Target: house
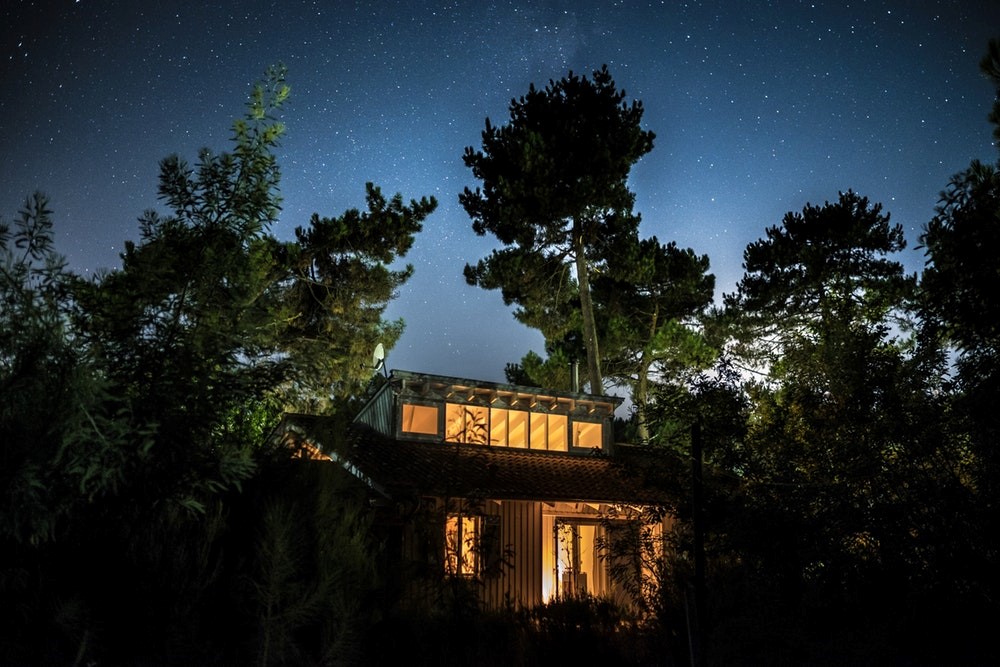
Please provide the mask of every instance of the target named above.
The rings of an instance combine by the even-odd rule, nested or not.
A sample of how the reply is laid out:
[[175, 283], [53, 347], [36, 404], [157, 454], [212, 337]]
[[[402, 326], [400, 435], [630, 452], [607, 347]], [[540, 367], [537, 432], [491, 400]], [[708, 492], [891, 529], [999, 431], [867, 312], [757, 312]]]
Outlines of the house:
[[[621, 465], [640, 448], [614, 444], [612, 425], [618, 398], [445, 377], [394, 370], [355, 418], [349, 447], [334, 452], [324, 440], [322, 418], [296, 414], [286, 419], [283, 434], [289, 443], [309, 451], [313, 457], [334, 460], [364, 484], [379, 509], [379, 525], [393, 569], [413, 596], [420, 597], [418, 581], [466, 580], [486, 608], [509, 604], [529, 607], [563, 596], [585, 593], [629, 601], [619, 577], [611, 576], [612, 563], [639, 571], [644, 566], [639, 554], [609, 553], [608, 545], [629, 535], [638, 538], [635, 517], [659, 503], [656, 495], [645, 489]], [[637, 527], [655, 540], [672, 520], [655, 513], [656, 520]]]

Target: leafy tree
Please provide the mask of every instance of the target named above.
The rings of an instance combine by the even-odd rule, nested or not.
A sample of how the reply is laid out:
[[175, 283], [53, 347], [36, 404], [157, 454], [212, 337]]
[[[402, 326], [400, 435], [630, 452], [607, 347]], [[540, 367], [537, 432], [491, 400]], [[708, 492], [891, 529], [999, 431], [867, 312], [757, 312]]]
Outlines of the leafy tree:
[[646, 413], [651, 380], [682, 382], [688, 373], [711, 365], [714, 353], [693, 326], [713, 298], [714, 276], [708, 273], [709, 261], [707, 256], [697, 256], [692, 249], [681, 250], [674, 243], [662, 244], [654, 237], [638, 242], [635, 257], [622, 263], [631, 270], [609, 272], [594, 280], [595, 298], [606, 326], [607, 376], [630, 387], [637, 418], [637, 436], [642, 443], [649, 440]]
[[282, 336], [282, 349], [291, 356], [294, 372], [287, 397], [307, 404], [312, 411], [322, 408], [331, 398], [355, 395], [370, 381], [370, 369], [359, 361], [367, 358], [377, 341], [390, 349], [402, 333], [403, 321], [385, 322], [382, 318], [386, 306], [413, 272], [412, 264], [396, 271], [387, 267], [408, 252], [425, 218], [437, 207], [434, 197], [411, 201], [406, 207], [399, 193], [388, 201], [376, 186], [368, 182], [366, 186], [367, 212], [352, 209], [337, 217], [329, 218], [314, 214], [308, 227], [296, 229], [297, 243], [289, 248], [292, 270], [292, 282], [283, 293], [288, 325]]
[[[1000, 371], [997, 361], [1000, 357], [1000, 274], [997, 270], [994, 251], [1000, 238], [1000, 173], [997, 166], [975, 160], [966, 171], [954, 175], [943, 194], [935, 216], [920, 235], [928, 260], [921, 282], [923, 314], [948, 343], [954, 345], [960, 356], [960, 365], [966, 380], [984, 379]], [[979, 65], [996, 87], [997, 95], [989, 119], [995, 124], [994, 135], [1000, 148], [1000, 40], [990, 40], [988, 52]]]
[[746, 383], [752, 409], [744, 442], [725, 456], [742, 480], [744, 533], [735, 525], [731, 537], [738, 542], [746, 571], [792, 609], [802, 611], [810, 595], [818, 595], [835, 609], [872, 611], [933, 581], [947, 527], [928, 498], [962, 507], [959, 457], [939, 418], [944, 407], [936, 358], [913, 354], [906, 338], [907, 310], [915, 280], [887, 255], [903, 248], [902, 230], [865, 199], [849, 192], [822, 207], [806, 206], [801, 215], [788, 213], [781, 227], [767, 229], [767, 238], [748, 246], [745, 256], [747, 272], [734, 295], [726, 296], [726, 306], [744, 345], [734, 348], [767, 373], [763, 380]]
[[625, 91], [619, 91], [605, 65], [589, 79], [571, 74], [539, 91], [532, 85], [526, 95], [510, 103], [508, 124], [495, 128], [487, 118], [480, 151], [467, 147], [463, 160], [483, 186], [466, 190], [459, 196], [477, 234], [491, 233], [505, 246], [477, 264], [464, 267], [467, 282], [488, 289], [501, 289], [505, 303], [519, 306], [514, 315], [526, 325], [539, 328], [549, 341], [559, 341], [573, 330], [573, 314], [579, 313], [591, 393], [603, 392], [600, 349], [591, 292], [591, 277], [614, 264], [617, 249], [635, 244], [639, 219], [632, 211], [634, 196], [625, 185], [632, 165], [652, 148], [654, 134], [639, 127], [643, 111], [641, 102], [626, 103]]
[[[122, 267], [87, 281], [70, 273], [54, 250], [50, 211], [43, 195], [29, 199], [13, 227], [0, 223], [0, 465], [0, 626], [0, 654], [22, 664], [170, 661], [216, 663], [235, 652], [255, 630], [247, 627], [225, 649], [226, 621], [258, 614], [271, 648], [257, 655], [265, 662], [304, 650], [316, 661], [330, 662], [358, 646], [360, 606], [372, 580], [365, 519], [329, 479], [312, 479], [301, 531], [283, 532], [280, 519], [304, 488], [293, 483], [263, 498], [249, 491], [290, 460], [291, 452], [268, 441], [278, 413], [291, 402], [317, 405], [355, 393], [362, 377], [353, 351], [394, 342], [403, 324], [382, 322], [385, 305], [413, 270], [388, 268], [408, 250], [435, 202], [430, 198], [404, 205], [401, 195], [388, 199], [372, 184], [367, 187], [367, 211], [313, 219], [286, 243], [269, 234], [280, 210], [276, 149], [284, 128], [277, 115], [289, 94], [282, 67], [274, 67], [253, 90], [245, 116], [233, 124], [233, 149], [217, 154], [204, 148], [193, 166], [175, 155], [160, 162], [159, 194], [167, 212], [147, 211], [140, 219], [140, 240], [126, 245]], [[313, 594], [309, 614], [295, 616], [294, 605], [268, 587], [288, 576]], [[323, 638], [321, 646], [275, 631], [286, 612]], [[300, 559], [276, 553], [301, 537], [307, 542]], [[261, 584], [256, 595], [242, 595], [248, 580]]]
[[407, 251], [436, 202], [427, 198], [405, 207], [399, 194], [388, 201], [374, 185], [367, 185], [368, 211], [351, 210], [335, 218], [313, 216], [308, 226], [296, 229], [296, 242], [281, 242], [268, 233], [280, 210], [279, 169], [274, 152], [285, 128], [276, 116], [289, 95], [282, 68], [276, 67], [254, 88], [245, 117], [234, 122], [233, 151], [217, 155], [204, 148], [194, 168], [175, 155], [161, 162], [159, 194], [171, 213], [146, 212], [141, 219], [141, 242], [126, 244], [122, 269], [78, 287], [81, 326], [86, 340], [106, 365], [108, 377], [122, 387], [132, 406], [134, 423], [156, 428], [153, 455], [160, 464], [142, 468], [149, 478], [134, 487], [162, 500], [161, 493], [191, 510], [200, 511], [206, 498], [247, 478], [254, 468], [251, 433], [261, 435], [281, 406], [325, 406], [356, 391], [367, 378], [358, 360], [379, 341], [391, 346], [402, 330], [402, 322], [386, 323], [380, 318], [387, 304], [413, 268], [394, 271], [386, 267]]
[[[961, 590], [974, 591], [977, 599], [994, 600], [992, 613], [996, 614], [996, 588], [991, 575], [1000, 560], [1000, 552], [980, 536], [994, 534], [998, 528], [997, 513], [1000, 506], [1000, 460], [996, 445], [1000, 436], [1000, 419], [996, 407], [1000, 398], [1000, 275], [996, 255], [1000, 232], [1000, 164], [986, 164], [977, 160], [962, 172], [953, 176], [941, 199], [935, 215], [920, 236], [928, 260], [919, 286], [925, 337], [931, 347], [940, 342], [955, 352], [955, 381], [950, 385], [951, 409], [940, 413], [950, 419], [950, 434], [964, 462], [960, 475], [973, 499], [960, 515], [962, 526], [956, 526], [951, 543], [963, 557]], [[979, 67], [996, 87], [997, 94], [989, 119], [994, 125], [994, 135], [1000, 148], [1000, 40], [992, 39]]]
[[904, 275], [900, 263], [885, 257], [905, 248], [902, 226], [889, 224], [889, 215], [882, 215], [880, 204], [870, 205], [867, 199], [850, 191], [840, 194], [838, 201], [821, 206], [807, 205], [801, 213], [788, 212], [781, 225], [766, 229], [766, 238], [750, 244], [744, 252], [745, 275], [737, 287], [737, 293], [725, 296], [725, 308], [739, 326], [740, 356], [766, 365], [778, 362], [791, 343], [819, 340], [854, 327], [875, 333], [887, 334], [887, 317], [904, 303], [915, 282], [915, 277]]
[[0, 444], [0, 488], [4, 491], [0, 504], [0, 539], [25, 544], [36, 544], [53, 540], [84, 502], [115, 491], [125, 475], [125, 443], [143, 441], [144, 432], [129, 433], [116, 418], [121, 404], [113, 400], [107, 383], [73, 333], [69, 316], [72, 304], [67, 288], [71, 280], [63, 258], [54, 251], [51, 215], [46, 196], [38, 193], [27, 199], [12, 228], [0, 221]]
[[217, 155], [204, 148], [193, 168], [176, 155], [161, 161], [159, 194], [172, 213], [165, 216], [150, 209], [140, 218], [140, 244], [126, 243], [122, 268], [77, 286], [83, 339], [98, 355], [109, 379], [119, 386], [132, 409], [132, 424], [156, 429], [151, 453], [156, 463], [139, 469], [131, 487], [148, 502], [173, 502], [194, 511], [204, 510], [206, 498], [249, 477], [255, 465], [248, 444], [235, 438], [234, 422], [251, 416], [250, 404], [262, 398], [285, 377], [289, 361], [280, 355], [273, 331], [281, 306], [279, 280], [284, 277], [279, 244], [266, 234], [281, 209], [277, 189], [280, 174], [273, 151], [285, 127], [273, 116], [290, 94], [281, 68], [272, 68], [263, 82], [254, 88], [245, 118], [234, 122], [234, 151]]
[[544, 387], [554, 389], [573, 390], [571, 374], [572, 363], [562, 348], [557, 346], [547, 346], [547, 357], [543, 358], [532, 350], [526, 353], [518, 363], [508, 363], [505, 368], [505, 375], [508, 382], [524, 386], [537, 387]]
[[[147, 211], [140, 220], [140, 240], [126, 245], [122, 267], [90, 281], [67, 279], [74, 347], [84, 352], [116, 401], [110, 402], [116, 428], [130, 437], [116, 450], [127, 462], [114, 496], [75, 524], [71, 541], [85, 563], [96, 550], [107, 551], [98, 569], [72, 586], [106, 628], [120, 627], [129, 618], [138, 628], [125, 638], [104, 630], [98, 653], [113, 659], [174, 650], [179, 639], [213, 645], [207, 613], [233, 573], [224, 549], [234, 530], [249, 530], [231, 522], [230, 515], [252, 499], [239, 495], [274, 462], [266, 443], [281, 408], [295, 404], [322, 403], [356, 390], [359, 373], [347, 352], [372, 347], [386, 332], [397, 335], [402, 323], [383, 324], [380, 313], [411, 270], [390, 271], [386, 266], [409, 248], [423, 218], [432, 211], [436, 202], [426, 199], [405, 207], [400, 196], [387, 200], [375, 186], [368, 186], [368, 210], [325, 219], [317, 215], [287, 243], [269, 234], [280, 210], [279, 169], [274, 153], [284, 129], [277, 115], [289, 94], [282, 68], [272, 68], [254, 89], [245, 116], [233, 124], [233, 150], [219, 154], [202, 149], [194, 166], [174, 155], [161, 162], [159, 192], [167, 212]], [[130, 584], [103, 591], [114, 572], [136, 573]]]
[[55, 252], [48, 199], [38, 193], [27, 199], [12, 227], [0, 222], [0, 599], [0, 655], [11, 664], [68, 663], [67, 656], [84, 657], [89, 643], [92, 607], [80, 594], [81, 582], [75, 575], [81, 551], [66, 548], [88, 523], [127, 482], [137, 460], [143, 460], [152, 435], [147, 430], [129, 428], [125, 416], [128, 409], [72, 327], [70, 286], [73, 279], [60, 255]]

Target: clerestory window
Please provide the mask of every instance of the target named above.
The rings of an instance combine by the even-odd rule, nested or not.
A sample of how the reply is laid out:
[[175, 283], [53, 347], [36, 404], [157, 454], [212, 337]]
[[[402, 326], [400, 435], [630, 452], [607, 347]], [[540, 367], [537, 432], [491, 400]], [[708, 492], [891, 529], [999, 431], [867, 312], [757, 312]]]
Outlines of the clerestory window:
[[437, 406], [431, 406], [408, 403], [404, 403], [402, 407], [402, 424], [401, 429], [403, 432], [427, 435], [438, 435], [438, 410]]
[[401, 431], [405, 433], [443, 437], [444, 442], [486, 445], [552, 451], [566, 451], [571, 447], [584, 449], [601, 448], [603, 444], [603, 424], [598, 421], [576, 421], [564, 414], [539, 412], [454, 403], [444, 403], [444, 429], [441, 433], [440, 406], [403, 402], [402, 407]]

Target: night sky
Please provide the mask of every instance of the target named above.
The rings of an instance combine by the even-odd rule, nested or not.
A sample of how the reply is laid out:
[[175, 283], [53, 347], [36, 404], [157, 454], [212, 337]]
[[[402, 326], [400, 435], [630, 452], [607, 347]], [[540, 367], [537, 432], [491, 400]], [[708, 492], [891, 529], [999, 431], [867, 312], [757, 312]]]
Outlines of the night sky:
[[495, 247], [492, 237], [476, 237], [456, 197], [465, 185], [476, 185], [461, 159], [465, 146], [479, 146], [485, 118], [505, 123], [509, 100], [570, 71], [587, 74], [607, 63], [618, 85], [645, 104], [644, 126], [657, 134], [654, 149], [635, 166], [630, 182], [643, 220], [640, 232], [709, 255], [720, 293], [731, 291], [742, 273], [742, 250], [790, 210], [837, 199], [838, 191], [852, 189], [883, 205], [908, 233], [907, 267], [916, 272], [924, 262], [916, 241], [948, 179], [975, 158], [995, 160], [987, 116], [994, 92], [977, 68], [989, 38], [1000, 35], [1000, 2], [993, 0], [698, 2], [497, 1], [489, 2], [338, 2], [334, 1], [146, 2], [103, 0], [44, 2], [0, 1], [0, 216], [10, 222], [27, 194], [40, 189], [51, 197], [59, 249], [81, 274], [118, 266], [123, 240], [138, 238], [137, 216], [157, 206], [158, 161], [174, 152], [194, 162], [200, 146], [228, 151], [231, 121], [242, 113], [250, 86], [270, 63], [286, 63], [293, 96], [282, 117], [288, 128], [281, 150], [283, 213], [273, 233], [285, 239], [314, 212], [332, 216], [362, 205], [366, 180], [409, 199], [433, 194], [440, 202], [406, 259], [417, 269], [388, 312], [407, 321], [406, 333], [387, 359], [390, 367], [502, 382], [504, 363], [542, 349], [541, 336], [515, 322], [498, 294], [465, 285], [460, 271]]

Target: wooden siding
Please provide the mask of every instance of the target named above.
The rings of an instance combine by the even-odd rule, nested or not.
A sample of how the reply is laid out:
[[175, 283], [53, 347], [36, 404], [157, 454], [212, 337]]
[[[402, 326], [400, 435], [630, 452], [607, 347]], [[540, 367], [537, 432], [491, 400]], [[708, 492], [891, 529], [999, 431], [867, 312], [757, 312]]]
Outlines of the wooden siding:
[[366, 424], [385, 436], [391, 437], [396, 435], [397, 427], [397, 412], [395, 404], [395, 394], [387, 382], [377, 391], [375, 396], [365, 405], [355, 418], [356, 422]]
[[485, 607], [496, 609], [509, 603], [519, 607], [530, 607], [540, 604], [542, 600], [541, 585], [541, 556], [542, 552], [541, 503], [528, 501], [488, 502], [488, 511], [501, 515], [501, 545], [504, 561], [500, 574], [486, 579], [483, 600]]
[[[552, 596], [559, 591], [552, 571], [545, 572], [544, 567], [555, 568], [550, 554], [547, 567], [543, 559], [543, 553], [553, 554], [554, 526], [561, 520], [579, 520], [596, 522], [598, 511], [581, 503], [544, 503], [536, 501], [474, 501], [425, 497], [396, 527], [398, 538], [386, 541], [396, 554], [386, 554], [401, 567], [390, 576], [399, 585], [403, 606], [434, 610], [454, 590], [445, 586], [445, 519], [448, 514], [460, 512], [469, 516], [499, 517], [499, 549], [502, 563], [495, 573], [484, 572], [479, 576], [466, 579], [471, 592], [486, 609], [529, 608], [542, 604], [544, 600], [544, 583], [547, 577]], [[603, 562], [590, 573], [590, 591], [601, 591], [625, 606], [632, 602], [616, 582], [611, 581]], [[665, 517], [662, 526], [665, 532], [673, 526], [674, 517]], [[602, 535], [605, 527], [595, 523]], [[483, 556], [482, 565], [489, 557]]]

